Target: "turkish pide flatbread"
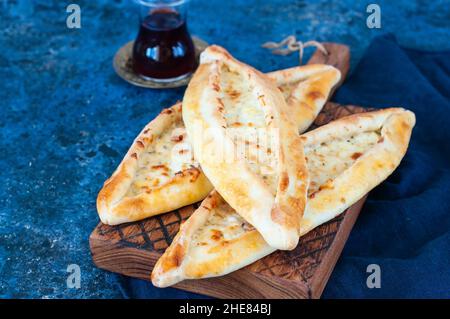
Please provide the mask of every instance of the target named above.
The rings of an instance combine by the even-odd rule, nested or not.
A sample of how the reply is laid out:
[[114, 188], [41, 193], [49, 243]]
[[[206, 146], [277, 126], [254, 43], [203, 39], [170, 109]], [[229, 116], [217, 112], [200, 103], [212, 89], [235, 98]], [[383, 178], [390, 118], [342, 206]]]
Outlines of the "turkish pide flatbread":
[[105, 183], [98, 195], [97, 202], [97, 208], [101, 221], [106, 224], [112, 225], [139, 220], [176, 209], [202, 199], [211, 191], [212, 186], [201, 170], [198, 163], [194, 160], [191, 146], [187, 138], [181, 115], [181, 102], [169, 108], [164, 110], [141, 131], [115, 172]]
[[[305, 208], [308, 180], [308, 174], [301, 140], [294, 122], [289, 118], [288, 107], [281, 92], [273, 82], [256, 70], [234, 59], [225, 49], [215, 46], [210, 46], [202, 53], [200, 65], [189, 84], [183, 99], [183, 118], [189, 138], [193, 146], [194, 153], [208, 179], [230, 206], [259, 231], [269, 245], [279, 249], [293, 249], [298, 243], [301, 217]], [[252, 135], [256, 136], [265, 135], [261, 138], [252, 139]]]
[[286, 69], [265, 74], [274, 81], [283, 94], [288, 106], [289, 117], [294, 121], [299, 133], [306, 131], [317, 116], [340, 80], [341, 76], [340, 71], [330, 65], [316, 64], [302, 66]]
[[[414, 113], [400, 108], [391, 108], [378, 111], [352, 115], [335, 121], [302, 135], [310, 180], [308, 199], [302, 220], [300, 234], [303, 235], [340, 214], [388, 177], [400, 163], [406, 152], [415, 120]], [[197, 279], [224, 275], [243, 267], [277, 250], [265, 242], [263, 236], [224, 201], [220, 195], [214, 191], [204, 200], [202, 204], [184, 224], [170, 246], [156, 264], [152, 274], [152, 281], [155, 286], [162, 287], [173, 285], [184, 279]]]
[[[192, 149], [181, 116], [181, 102], [171, 107], [162, 111], [160, 115], [147, 125], [136, 138], [131, 147], [115, 172], [105, 183], [98, 196], [97, 207], [100, 218], [103, 223], [112, 225], [139, 220], [176, 209], [202, 200], [214, 188], [204, 175], [197, 161], [193, 158]], [[289, 112], [296, 112], [294, 118], [298, 129], [301, 133], [314, 121], [315, 117], [320, 111], [340, 78], [340, 72], [331, 66], [323, 65], [308, 65], [267, 73], [268, 77], [275, 83], [282, 92], [289, 107]]]

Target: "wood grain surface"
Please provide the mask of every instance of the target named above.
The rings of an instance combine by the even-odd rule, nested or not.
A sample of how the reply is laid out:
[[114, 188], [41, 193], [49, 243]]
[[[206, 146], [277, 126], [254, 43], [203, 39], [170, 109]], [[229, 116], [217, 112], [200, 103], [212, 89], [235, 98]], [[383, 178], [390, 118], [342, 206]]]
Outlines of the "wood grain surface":
[[[180, 289], [221, 298], [319, 298], [325, 286], [365, 200], [363, 198], [338, 217], [316, 228], [301, 238], [297, 248], [292, 251], [278, 251], [242, 269], [222, 277], [197, 280], [186, 280], [174, 286]], [[199, 204], [198, 203], [162, 215], [149, 218], [142, 221], [113, 226], [98, 224], [90, 236], [90, 246], [94, 263], [100, 268], [133, 277], [149, 280], [152, 269], [157, 260], [169, 245], [178, 231], [181, 223], [188, 218]], [[333, 43], [327, 43], [328, 56], [316, 51], [308, 63], [323, 63], [330, 64], [340, 69], [344, 79], [349, 69], [350, 52], [347, 46]], [[332, 120], [351, 114], [367, 111], [361, 107], [349, 105], [343, 106], [328, 101], [311, 128], [326, 124]]]

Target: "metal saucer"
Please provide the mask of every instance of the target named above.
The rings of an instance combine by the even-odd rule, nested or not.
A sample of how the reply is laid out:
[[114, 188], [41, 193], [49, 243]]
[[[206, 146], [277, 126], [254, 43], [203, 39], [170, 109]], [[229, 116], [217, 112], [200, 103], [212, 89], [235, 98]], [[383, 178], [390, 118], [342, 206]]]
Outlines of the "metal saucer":
[[[144, 79], [133, 71], [132, 64], [132, 50], [134, 41], [130, 41], [118, 50], [114, 57], [113, 66], [116, 73], [123, 79], [133, 85], [141, 87], [157, 89], [175, 88], [188, 85], [192, 75], [177, 80], [165, 82], [155, 81], [151, 79]], [[195, 46], [197, 62], [199, 59], [200, 54], [208, 45], [208, 43], [197, 37], [191, 36]]]

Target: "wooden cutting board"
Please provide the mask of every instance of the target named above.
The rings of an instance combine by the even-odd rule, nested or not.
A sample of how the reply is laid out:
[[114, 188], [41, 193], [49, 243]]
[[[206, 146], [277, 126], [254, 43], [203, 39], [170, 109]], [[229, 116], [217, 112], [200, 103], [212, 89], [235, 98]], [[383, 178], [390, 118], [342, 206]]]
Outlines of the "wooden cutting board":
[[[364, 202], [363, 198], [338, 217], [318, 227], [302, 237], [296, 249], [292, 251], [278, 251], [242, 269], [222, 277], [197, 280], [187, 280], [176, 285], [176, 288], [220, 298], [319, 298], [335, 265]], [[94, 263], [100, 268], [133, 277], [149, 280], [152, 269], [158, 259], [169, 245], [178, 231], [181, 223], [189, 217], [198, 205], [198, 203], [165, 214], [140, 221], [116, 226], [109, 226], [101, 223], [95, 228], [90, 237], [90, 246]], [[329, 52], [327, 56], [317, 50], [308, 63], [324, 63], [334, 65], [340, 69], [344, 78], [349, 68], [349, 48], [343, 45], [331, 43], [325, 45]], [[344, 106], [329, 102], [325, 106], [312, 127], [323, 125], [332, 120], [354, 113], [364, 112], [366, 109], [356, 106]]]

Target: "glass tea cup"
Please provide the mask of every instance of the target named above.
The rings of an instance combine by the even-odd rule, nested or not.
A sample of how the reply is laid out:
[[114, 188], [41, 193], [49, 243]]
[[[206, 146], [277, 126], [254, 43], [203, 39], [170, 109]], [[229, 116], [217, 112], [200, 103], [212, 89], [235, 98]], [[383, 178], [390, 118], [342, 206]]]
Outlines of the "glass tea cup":
[[145, 79], [152, 80], [158, 82], [166, 82], [177, 81], [189, 76], [195, 71], [197, 64], [195, 53], [195, 48], [186, 23], [188, 0], [134, 0], [139, 7], [139, 31], [133, 47], [132, 62], [134, 72]]

